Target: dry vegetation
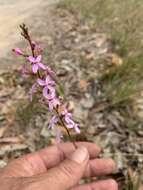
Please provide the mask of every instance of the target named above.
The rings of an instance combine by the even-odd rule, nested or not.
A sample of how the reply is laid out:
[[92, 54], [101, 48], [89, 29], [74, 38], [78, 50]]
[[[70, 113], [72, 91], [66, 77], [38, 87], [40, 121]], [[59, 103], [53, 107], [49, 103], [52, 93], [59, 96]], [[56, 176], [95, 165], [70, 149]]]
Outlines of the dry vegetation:
[[104, 79], [106, 79], [106, 86], [107, 96], [109, 93], [110, 99], [113, 103], [120, 103], [123, 101], [128, 100], [133, 97], [137, 95], [142, 86], [141, 85], [143, 77], [143, 32], [143, 5], [142, 0], [128, 0], [124, 1], [116, 0], [88, 0], [90, 1], [82, 0], [64, 0], [59, 6], [65, 8], [71, 12], [75, 14], [81, 19], [88, 22], [99, 30], [103, 31], [107, 33], [111, 39], [114, 45], [115, 51], [122, 57], [124, 64], [120, 67], [112, 69], [109, 73], [104, 76]]
[[[97, 31], [104, 32], [107, 34], [113, 45], [113, 51], [117, 53], [121, 57], [123, 64], [117, 67], [112, 67], [106, 72], [102, 74], [101, 78], [104, 83], [104, 90], [107, 98], [110, 102], [111, 106], [115, 106], [118, 110], [119, 107], [131, 105], [136, 107], [136, 99], [142, 99], [141, 94], [142, 90], [143, 72], [143, 4], [142, 0], [127, 0], [123, 1], [117, 0], [88, 0], [90, 1], [82, 0], [64, 0], [60, 3], [59, 7], [67, 10], [71, 13], [75, 15], [81, 22], [86, 22], [90, 25], [91, 29], [95, 27]], [[125, 184], [123, 188], [125, 190], [139, 190], [139, 177], [130, 170]], [[130, 122], [129, 120], [130, 126], [134, 125], [131, 120]], [[132, 118], [134, 115], [132, 112]], [[133, 129], [132, 127], [129, 129]]]

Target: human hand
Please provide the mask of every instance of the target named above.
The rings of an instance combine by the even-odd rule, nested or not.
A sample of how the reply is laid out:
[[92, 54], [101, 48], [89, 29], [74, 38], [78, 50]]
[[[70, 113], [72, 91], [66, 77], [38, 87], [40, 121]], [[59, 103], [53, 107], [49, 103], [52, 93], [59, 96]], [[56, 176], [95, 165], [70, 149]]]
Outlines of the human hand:
[[77, 142], [76, 144], [79, 149], [75, 149], [72, 143], [68, 143], [60, 144], [56, 146], [52, 146], [39, 151], [34, 153], [29, 154], [11, 162], [4, 168], [0, 172], [0, 189], [5, 190], [65, 190], [69, 189], [74, 190], [118, 190], [117, 184], [113, 179], [98, 181], [89, 184], [83, 185], [77, 185], [81, 178], [86, 177], [92, 177], [110, 174], [112, 172], [116, 169], [116, 165], [112, 159], [97, 159], [98, 154], [100, 153], [101, 149], [94, 144], [85, 142]]

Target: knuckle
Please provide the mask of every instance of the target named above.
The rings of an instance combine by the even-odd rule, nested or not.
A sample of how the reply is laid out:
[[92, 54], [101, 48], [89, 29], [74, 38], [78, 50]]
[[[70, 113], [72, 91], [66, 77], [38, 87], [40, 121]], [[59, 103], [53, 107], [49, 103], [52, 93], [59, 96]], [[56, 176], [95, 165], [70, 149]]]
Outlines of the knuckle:
[[61, 173], [65, 176], [69, 178], [73, 177], [74, 175], [75, 177], [77, 173], [75, 169], [72, 165], [65, 163], [66, 164], [62, 164], [59, 168], [60, 172]]

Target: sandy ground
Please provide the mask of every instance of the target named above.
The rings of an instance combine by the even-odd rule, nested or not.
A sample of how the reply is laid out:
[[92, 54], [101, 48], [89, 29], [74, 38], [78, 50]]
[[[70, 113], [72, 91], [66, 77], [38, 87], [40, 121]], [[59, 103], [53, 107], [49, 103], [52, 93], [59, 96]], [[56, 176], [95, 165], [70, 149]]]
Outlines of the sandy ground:
[[[28, 24], [30, 20], [30, 18], [35, 17], [39, 12], [43, 10], [43, 8], [53, 4], [57, 2], [57, 0], [18, 0], [0, 0], [0, 58], [2, 58], [6, 57], [7, 53], [9, 53], [14, 44], [20, 40], [20, 36], [18, 33], [18, 28], [19, 24], [24, 23]], [[0, 63], [0, 69], [2, 69], [5, 67]]]

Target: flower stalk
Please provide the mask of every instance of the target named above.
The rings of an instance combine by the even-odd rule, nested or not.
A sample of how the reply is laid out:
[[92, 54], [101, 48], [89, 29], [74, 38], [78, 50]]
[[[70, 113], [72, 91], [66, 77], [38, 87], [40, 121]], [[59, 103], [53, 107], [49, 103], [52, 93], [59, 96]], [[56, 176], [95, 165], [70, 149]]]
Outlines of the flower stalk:
[[26, 53], [22, 50], [18, 48], [13, 49], [13, 50], [17, 56], [23, 56], [26, 60], [28, 62], [25, 66], [24, 64], [22, 71], [22, 75], [27, 78], [29, 75], [35, 76], [36, 81], [35, 82], [29, 92], [29, 97], [32, 102], [33, 96], [33, 95], [37, 95], [35, 94], [40, 91], [42, 93], [42, 97], [41, 98], [46, 105], [48, 106], [50, 111], [52, 115], [52, 117], [49, 123], [49, 129], [51, 129], [55, 130], [57, 142], [59, 142], [62, 136], [62, 133], [59, 127], [56, 126], [59, 122], [66, 131], [70, 141], [72, 141], [75, 148], [77, 147], [75, 143], [72, 139], [70, 132], [71, 129], [75, 130], [76, 133], [80, 133], [79, 124], [75, 123], [72, 118], [72, 115], [68, 110], [61, 100], [61, 97], [58, 96], [56, 90], [56, 85], [59, 85], [59, 81], [58, 83], [56, 79], [56, 74], [49, 66], [45, 65], [42, 61], [42, 54], [43, 50], [38, 44], [33, 41], [32, 40], [30, 35], [28, 29], [25, 24], [21, 24], [20, 27], [22, 31], [21, 34], [28, 42], [31, 50], [31, 55]]

